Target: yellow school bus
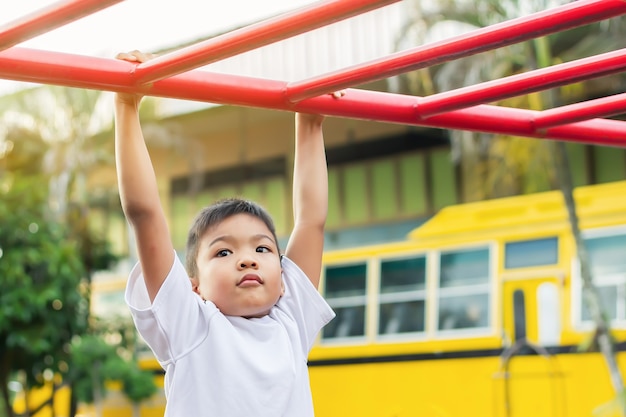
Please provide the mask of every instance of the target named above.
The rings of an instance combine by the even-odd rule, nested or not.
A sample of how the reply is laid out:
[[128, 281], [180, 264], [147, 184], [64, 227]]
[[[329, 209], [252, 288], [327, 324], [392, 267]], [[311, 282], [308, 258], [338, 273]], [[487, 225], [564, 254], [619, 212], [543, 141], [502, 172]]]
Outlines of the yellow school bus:
[[[310, 355], [310, 373], [317, 417], [492, 416], [572, 416], [611, 415], [614, 396], [608, 370], [601, 353], [580, 350], [593, 333], [593, 326], [583, 301], [576, 251], [562, 195], [557, 191], [447, 207], [409, 235], [405, 241], [325, 253], [323, 293], [338, 315], [323, 331], [319, 342]], [[618, 342], [626, 339], [626, 181], [576, 189], [575, 196], [582, 232], [591, 259], [594, 281]], [[626, 372], [625, 356], [619, 352], [620, 367]], [[625, 343], [618, 343], [618, 350], [626, 348]]]

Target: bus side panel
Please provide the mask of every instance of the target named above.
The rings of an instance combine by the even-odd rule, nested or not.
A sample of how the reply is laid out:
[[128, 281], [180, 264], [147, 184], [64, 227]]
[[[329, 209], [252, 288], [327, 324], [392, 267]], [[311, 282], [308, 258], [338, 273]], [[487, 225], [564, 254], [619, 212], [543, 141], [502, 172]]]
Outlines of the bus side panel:
[[493, 402], [491, 398], [492, 389], [493, 369], [497, 369], [499, 357], [480, 358], [397, 362], [350, 365], [316, 366], [310, 368], [310, 373], [316, 417], [342, 417], [349, 416], [370, 417], [393, 416], [399, 417], [419, 415], [430, 416], [467, 416], [469, 410], [481, 410], [481, 417], [492, 416]]
[[[371, 417], [391, 416], [398, 417], [419, 415], [436, 416], [515, 417], [520, 416], [547, 417], [589, 417], [601, 406], [613, 400], [614, 394], [604, 359], [599, 353], [576, 354], [572, 353], [545, 357], [536, 355], [526, 356], [514, 356], [505, 371], [498, 356], [468, 358], [321, 366], [311, 366], [310, 373], [316, 417], [343, 417], [348, 416]], [[622, 373], [626, 372], [626, 353], [621, 353]]]

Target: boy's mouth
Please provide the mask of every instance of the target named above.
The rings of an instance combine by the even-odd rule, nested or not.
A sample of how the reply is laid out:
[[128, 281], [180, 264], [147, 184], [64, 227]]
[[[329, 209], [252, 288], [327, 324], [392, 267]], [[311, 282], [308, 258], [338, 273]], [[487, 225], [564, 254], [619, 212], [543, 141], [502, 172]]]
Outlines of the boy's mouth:
[[255, 286], [263, 284], [263, 280], [257, 275], [255, 274], [246, 274], [245, 276], [241, 278], [237, 285], [239, 287], [244, 287]]

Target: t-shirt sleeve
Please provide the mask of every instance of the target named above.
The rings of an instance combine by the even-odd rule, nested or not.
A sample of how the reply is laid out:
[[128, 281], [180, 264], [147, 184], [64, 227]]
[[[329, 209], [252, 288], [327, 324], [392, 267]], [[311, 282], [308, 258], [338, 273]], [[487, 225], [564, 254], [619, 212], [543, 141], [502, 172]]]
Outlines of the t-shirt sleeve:
[[153, 351], [157, 359], [163, 365], [176, 360], [199, 344], [206, 335], [210, 318], [217, 309], [212, 303], [204, 304], [198, 295], [193, 292], [189, 278], [179, 259], [176, 255], [171, 269], [152, 303], [150, 301], [139, 263], [131, 271], [125, 294], [126, 301], [129, 306], [137, 330]]
[[303, 352], [308, 353], [314, 343], [318, 333], [323, 327], [335, 317], [335, 313], [310, 281], [306, 275], [295, 263], [285, 256], [282, 257], [283, 278], [285, 285], [285, 292], [276, 306], [294, 319], [299, 330]]

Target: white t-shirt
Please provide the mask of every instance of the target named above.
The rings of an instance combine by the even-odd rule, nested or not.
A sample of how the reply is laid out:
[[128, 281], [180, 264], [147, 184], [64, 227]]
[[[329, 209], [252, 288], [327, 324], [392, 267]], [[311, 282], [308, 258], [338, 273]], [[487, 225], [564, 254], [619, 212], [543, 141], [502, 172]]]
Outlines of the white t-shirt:
[[131, 272], [125, 295], [138, 331], [146, 341], [165, 370], [166, 417], [308, 417], [314, 415], [310, 389], [307, 364], [308, 353], [319, 331], [335, 314], [298, 266], [286, 257], [282, 258], [284, 294], [266, 317], [248, 319], [223, 315], [212, 302], [204, 302], [191, 288], [191, 283], [183, 266], [176, 255], [173, 266], [151, 305], [139, 264]]

